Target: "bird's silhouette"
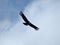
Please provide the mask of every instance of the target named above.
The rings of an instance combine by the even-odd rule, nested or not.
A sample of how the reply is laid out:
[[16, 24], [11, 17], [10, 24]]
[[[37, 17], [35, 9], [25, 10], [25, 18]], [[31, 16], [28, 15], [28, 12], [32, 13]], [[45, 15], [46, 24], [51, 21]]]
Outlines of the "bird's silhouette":
[[29, 25], [30, 26], [36, 30], [40, 29], [34, 25], [29, 21], [28, 20], [25, 15], [24, 15], [22, 11], [18, 14], [23, 18], [23, 20], [26, 22], [22, 23], [27, 26]]

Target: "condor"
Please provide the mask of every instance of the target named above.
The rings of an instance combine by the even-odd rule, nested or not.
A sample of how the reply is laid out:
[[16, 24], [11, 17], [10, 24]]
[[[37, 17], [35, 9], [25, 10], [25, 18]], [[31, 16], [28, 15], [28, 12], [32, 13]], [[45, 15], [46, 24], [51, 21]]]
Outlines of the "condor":
[[28, 20], [25, 15], [24, 15], [22, 11], [18, 14], [23, 18], [23, 20], [26, 22], [22, 23], [27, 26], [29, 25], [30, 26], [36, 30], [40, 29], [38, 27], [34, 25], [29, 21]]

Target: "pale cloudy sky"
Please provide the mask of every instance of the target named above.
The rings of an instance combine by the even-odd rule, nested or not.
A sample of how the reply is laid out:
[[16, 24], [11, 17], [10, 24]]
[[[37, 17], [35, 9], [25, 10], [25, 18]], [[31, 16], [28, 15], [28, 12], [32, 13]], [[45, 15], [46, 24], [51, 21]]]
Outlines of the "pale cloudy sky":
[[[31, 3], [24, 2], [26, 1], [24, 0], [25, 1], [21, 1], [27, 5], [23, 5], [23, 7], [21, 8], [18, 6], [22, 4], [23, 3], [20, 4], [19, 1], [20, 0], [16, 1], [13, 1], [11, 2], [10, 0], [11, 4], [10, 7], [11, 9], [8, 8], [8, 10], [6, 11], [5, 10], [5, 9], [4, 7], [2, 12], [4, 12], [3, 14], [3, 16], [5, 12], [6, 12], [6, 15], [7, 13], [8, 12], [9, 12], [8, 14], [9, 15], [11, 15], [12, 14], [12, 10], [13, 12], [14, 17], [15, 15], [19, 17], [15, 18], [16, 17], [12, 18], [13, 19], [14, 19], [12, 23], [10, 22], [12, 21], [7, 21], [8, 17], [6, 20], [2, 21], [0, 21], [1, 22], [5, 22], [1, 24], [2, 23], [0, 23], [2, 26], [3, 24], [2, 29], [4, 26], [4, 25], [8, 25], [8, 26], [4, 28], [8, 28], [9, 25], [9, 30], [6, 30], [6, 29], [2, 31], [1, 30], [0, 37], [0, 45], [60, 45], [60, 0], [37, 0], [29, 1], [27, 1]], [[36, 31], [32, 28], [28, 26], [23, 25], [23, 23], [21, 22], [23, 22], [22, 18], [18, 16], [18, 15], [19, 11], [19, 10], [23, 10], [24, 13], [29, 20], [34, 24], [40, 28], [39, 31]], [[10, 24], [11, 25], [14, 24], [13, 27], [10, 28]], [[7, 3], [8, 4], [6, 1], [5, 5]], [[14, 3], [12, 5], [12, 2]], [[9, 5], [7, 5], [8, 7], [9, 7]], [[10, 13], [9, 11], [7, 11], [9, 10], [10, 10]], [[4, 18], [6, 16], [2, 17]], [[1, 15], [1, 10], [0, 13]]]

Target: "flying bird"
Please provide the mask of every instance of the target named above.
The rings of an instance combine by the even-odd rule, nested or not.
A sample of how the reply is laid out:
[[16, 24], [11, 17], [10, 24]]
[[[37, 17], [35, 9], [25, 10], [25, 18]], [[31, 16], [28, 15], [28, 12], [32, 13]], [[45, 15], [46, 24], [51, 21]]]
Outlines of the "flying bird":
[[36, 30], [40, 29], [39, 28], [31, 23], [26, 17], [23, 13], [22, 10], [19, 14], [23, 19], [25, 22], [23, 24], [27, 26], [29, 25], [30, 26]]

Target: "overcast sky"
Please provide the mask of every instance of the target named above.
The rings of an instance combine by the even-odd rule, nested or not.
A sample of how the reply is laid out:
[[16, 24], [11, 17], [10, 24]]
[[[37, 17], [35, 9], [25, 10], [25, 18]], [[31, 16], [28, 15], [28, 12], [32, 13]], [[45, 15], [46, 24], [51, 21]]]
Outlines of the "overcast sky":
[[[0, 0], [0, 45], [60, 45], [60, 1], [58, 0], [32, 0], [34, 1], [30, 0], [21, 0], [23, 1], [19, 0]], [[24, 22], [20, 16], [19, 15], [19, 11], [21, 11], [22, 10], [26, 16], [30, 21], [32, 23], [39, 27], [39, 31], [36, 31], [32, 28], [28, 26], [23, 25], [23, 21]]]

